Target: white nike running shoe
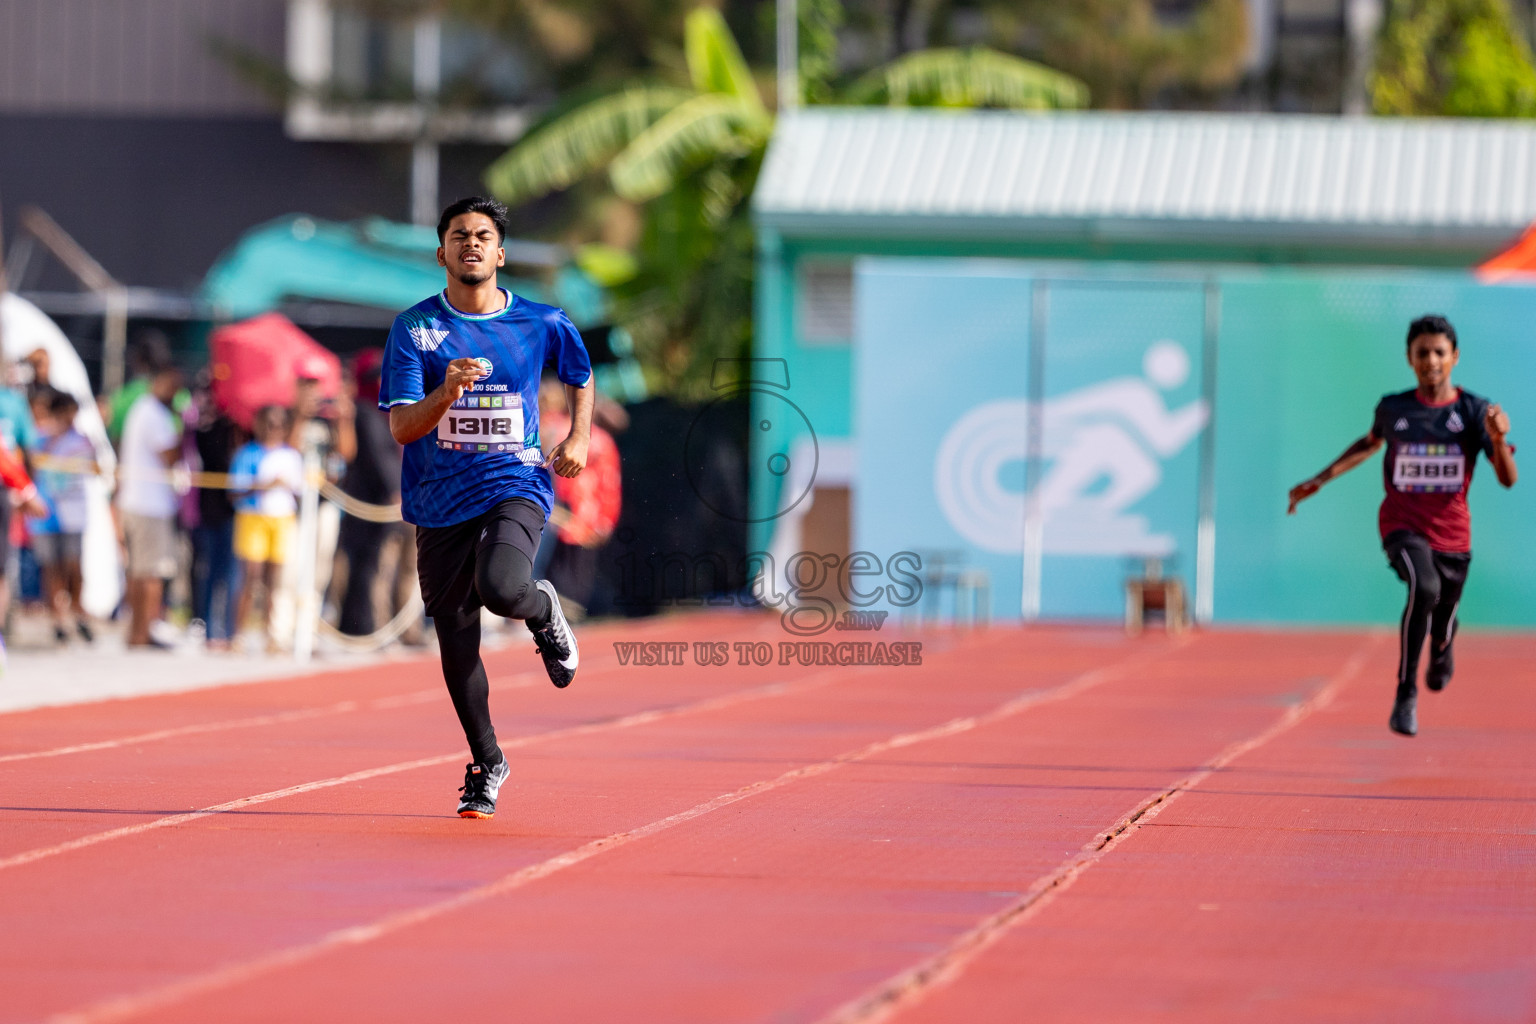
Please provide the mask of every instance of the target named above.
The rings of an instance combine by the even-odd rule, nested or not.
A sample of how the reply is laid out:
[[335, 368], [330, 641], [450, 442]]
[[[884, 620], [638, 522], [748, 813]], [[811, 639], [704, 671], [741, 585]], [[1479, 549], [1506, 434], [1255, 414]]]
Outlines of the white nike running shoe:
[[579, 661], [579, 653], [577, 641], [564, 615], [556, 590], [548, 580], [539, 580], [534, 584], [549, 597], [551, 608], [550, 622], [543, 629], [533, 630], [532, 634], [549, 676], [555, 686], [561, 688], [568, 686], [575, 677]]

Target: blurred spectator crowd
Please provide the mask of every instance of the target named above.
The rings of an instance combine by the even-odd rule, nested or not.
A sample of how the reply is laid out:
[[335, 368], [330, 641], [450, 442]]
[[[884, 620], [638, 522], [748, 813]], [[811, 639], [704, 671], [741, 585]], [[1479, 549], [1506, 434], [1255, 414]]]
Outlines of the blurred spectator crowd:
[[[47, 621], [55, 645], [93, 644], [101, 627], [83, 601], [83, 582], [90, 573], [112, 573], [118, 600], [94, 611], [118, 621], [129, 648], [161, 651], [197, 645], [211, 651], [280, 653], [292, 647], [297, 616], [318, 604], [323, 619], [341, 634], [421, 646], [428, 634], [416, 596], [415, 529], [398, 518], [401, 452], [377, 403], [382, 351], [368, 348], [346, 360], [339, 384], [301, 375], [293, 384], [291, 402], [243, 409], [214, 380], [229, 369], [213, 363], [190, 375], [177, 365], [164, 334], [147, 330], [130, 349], [131, 378], [118, 392], [97, 397], [91, 414], [82, 416], [79, 398], [51, 384], [49, 353], [42, 348], [5, 368], [0, 397], [0, 476], [10, 497], [0, 504], [0, 611], [8, 638], [20, 614]], [[595, 583], [597, 551], [611, 536], [619, 513], [619, 460], [612, 434], [628, 424], [623, 407], [601, 400], [588, 470], [574, 481], [556, 477], [557, 505], [540, 552], [541, 566], [579, 617]], [[563, 392], [547, 383], [541, 391], [541, 430], [546, 451], [569, 431]], [[307, 483], [359, 513], [347, 514], [333, 501], [312, 502], [309, 532], [299, 537]], [[298, 591], [312, 580], [317, 600], [306, 606]], [[314, 575], [298, 572], [311, 551]], [[376, 634], [391, 619], [397, 628]]]

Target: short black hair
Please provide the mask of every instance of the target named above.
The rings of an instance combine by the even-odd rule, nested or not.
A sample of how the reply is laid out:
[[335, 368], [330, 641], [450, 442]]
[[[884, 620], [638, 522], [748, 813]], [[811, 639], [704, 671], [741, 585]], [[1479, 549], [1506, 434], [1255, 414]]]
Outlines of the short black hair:
[[438, 223], [437, 234], [440, 244], [444, 241], [448, 228], [455, 217], [468, 213], [480, 213], [491, 219], [497, 228], [499, 240], [504, 240], [508, 229], [508, 211], [506, 206], [493, 198], [481, 196], [472, 196], [460, 199], [445, 208]]
[[48, 397], [48, 407], [50, 415], [67, 417], [72, 419], [79, 409], [78, 400], [71, 394], [62, 390], [52, 389], [52, 393]]
[[169, 337], [161, 330], [154, 328], [144, 328], [137, 333], [130, 347], [130, 358], [137, 371], [144, 376], [151, 376], [173, 363], [172, 349]]
[[1426, 314], [1412, 321], [1408, 328], [1407, 339], [1407, 346], [1411, 349], [1412, 344], [1417, 336], [1443, 334], [1448, 338], [1454, 351], [1458, 350], [1458, 339], [1454, 328], [1446, 317], [1436, 314]]

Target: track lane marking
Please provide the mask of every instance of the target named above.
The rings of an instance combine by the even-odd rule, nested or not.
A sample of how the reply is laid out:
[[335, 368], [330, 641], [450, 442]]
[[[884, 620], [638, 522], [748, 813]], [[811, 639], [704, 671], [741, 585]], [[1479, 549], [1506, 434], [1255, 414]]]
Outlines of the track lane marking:
[[[467, 756], [463, 750], [404, 761], [295, 785], [137, 824], [91, 834], [51, 846], [33, 849], [0, 860], [0, 871], [114, 840], [128, 837], [323, 789], [346, 785], [388, 775], [455, 762]], [[605, 730], [627, 728], [697, 711], [712, 710], [735, 703], [776, 695], [809, 686], [804, 680], [799, 684], [779, 683], [670, 708], [656, 708], [621, 716], [514, 738], [500, 742], [503, 750], [523, 748], [538, 742], [568, 738]]]
[[1307, 699], [1290, 707], [1277, 721], [1253, 736], [1233, 742], [1196, 771], [1138, 804], [1132, 811], [1051, 872], [1036, 879], [1018, 899], [983, 920], [946, 945], [944, 949], [879, 984], [820, 1019], [819, 1024], [874, 1024], [885, 1021], [922, 1000], [931, 992], [958, 979], [968, 966], [1015, 928], [1031, 919], [1069, 888], [1085, 872], [1134, 835], [1184, 793], [1196, 787], [1237, 758], [1275, 739], [1332, 702], [1340, 690], [1362, 670], [1373, 650], [1385, 641], [1384, 634], [1367, 639], [1346, 661], [1344, 665]]
[[[90, 834], [49, 846], [26, 851], [0, 859], [0, 871], [118, 839], [132, 836], [319, 790], [460, 760], [468, 755], [461, 749], [454, 752], [395, 763], [295, 785], [149, 821]], [[792, 682], [768, 684], [694, 702], [651, 709], [514, 738], [501, 743], [503, 750], [522, 748], [538, 742], [568, 738], [611, 729], [629, 728], [676, 716], [719, 709], [742, 702], [812, 689], [828, 683], [841, 672], [869, 673], [879, 667], [836, 666]]]
[[116, 997], [47, 1018], [51, 1024], [94, 1024], [122, 1020], [320, 957], [337, 948], [360, 946], [459, 909], [504, 895], [561, 871], [747, 799], [886, 752], [963, 733], [1016, 715], [1032, 708], [1078, 696], [1136, 666], [1169, 654], [1194, 642], [1194, 635], [1187, 635], [1159, 649], [1140, 651], [1084, 672], [1055, 687], [1024, 692], [983, 713], [955, 718], [923, 730], [901, 733], [743, 787], [639, 827], [605, 836], [444, 900], [385, 916], [373, 922], [337, 929], [312, 942], [286, 948], [133, 995]]
[[34, 751], [0, 755], [0, 764], [111, 749], [185, 736], [302, 721], [368, 708], [382, 709], [426, 702], [447, 692], [435, 689], [368, 701], [346, 700], [319, 708], [307, 708], [236, 719], [228, 719], [151, 731], [117, 738]]
[[[320, 708], [307, 708], [150, 731], [129, 736], [34, 751], [0, 754], [0, 764], [104, 750], [191, 735], [301, 721], [359, 710], [384, 710], [424, 703], [446, 695], [443, 686], [400, 695], [363, 701], [347, 700]], [[534, 685], [546, 677], [534, 669], [519, 673], [504, 681], [491, 683], [491, 692], [497, 692]], [[618, 667], [616, 658], [612, 664], [602, 663], [588, 667], [588, 676]], [[268, 683], [281, 683], [307, 677], [308, 672], [295, 675], [256, 681]], [[744, 632], [749, 635], [759, 631], [755, 628]], [[504, 648], [492, 648], [488, 653], [494, 653]], [[176, 695], [146, 694], [147, 697]], [[744, 631], [737, 630], [728, 635], [735, 636]]]

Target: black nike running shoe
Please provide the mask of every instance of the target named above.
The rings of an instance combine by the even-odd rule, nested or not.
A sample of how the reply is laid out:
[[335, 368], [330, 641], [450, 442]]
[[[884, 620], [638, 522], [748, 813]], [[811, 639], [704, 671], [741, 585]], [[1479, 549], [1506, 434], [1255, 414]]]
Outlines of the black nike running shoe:
[[532, 634], [549, 676], [554, 685], [561, 688], [568, 686], [575, 677], [579, 661], [579, 653], [577, 641], [563, 613], [557, 593], [552, 584], [546, 580], [538, 580], [535, 585], [549, 596], [551, 607], [550, 621], [543, 629], [533, 630]]
[[1417, 732], [1416, 709], [1416, 694], [1410, 693], [1405, 696], [1401, 694], [1396, 698], [1391, 716], [1389, 720], [1389, 727], [1395, 732], [1405, 736], [1415, 736]]
[[463, 795], [458, 805], [458, 813], [461, 817], [486, 819], [492, 817], [495, 812], [499, 790], [510, 774], [510, 764], [504, 758], [496, 767], [490, 768], [478, 762], [466, 765], [465, 784], [459, 789]]
[[1452, 642], [1448, 640], [1442, 649], [1431, 638], [1430, 647], [1430, 656], [1425, 675], [1425, 684], [1429, 690], [1438, 692], [1443, 690], [1452, 677], [1454, 670], [1454, 659]]

